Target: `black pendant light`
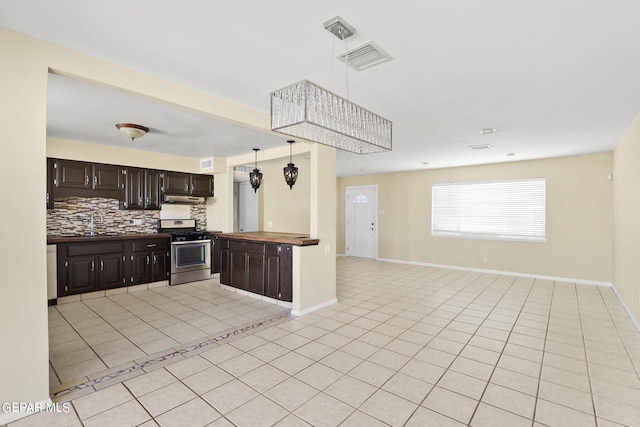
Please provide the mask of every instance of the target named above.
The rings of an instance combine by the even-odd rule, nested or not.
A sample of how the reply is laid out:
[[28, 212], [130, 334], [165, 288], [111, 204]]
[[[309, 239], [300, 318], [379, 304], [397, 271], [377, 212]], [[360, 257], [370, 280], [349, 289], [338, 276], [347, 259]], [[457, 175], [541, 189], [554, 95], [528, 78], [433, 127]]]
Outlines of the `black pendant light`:
[[255, 154], [255, 166], [253, 170], [249, 175], [250, 177], [250, 181], [251, 185], [254, 190], [255, 193], [257, 193], [257, 189], [260, 187], [262, 180], [263, 175], [259, 170], [257, 166], [257, 152], [261, 149], [257, 148], [254, 148]]
[[291, 191], [298, 177], [298, 168], [293, 164], [292, 159], [292, 144], [296, 141], [292, 140], [287, 141], [290, 145], [290, 158], [289, 162], [287, 166], [283, 168], [284, 176], [286, 182], [289, 186]]

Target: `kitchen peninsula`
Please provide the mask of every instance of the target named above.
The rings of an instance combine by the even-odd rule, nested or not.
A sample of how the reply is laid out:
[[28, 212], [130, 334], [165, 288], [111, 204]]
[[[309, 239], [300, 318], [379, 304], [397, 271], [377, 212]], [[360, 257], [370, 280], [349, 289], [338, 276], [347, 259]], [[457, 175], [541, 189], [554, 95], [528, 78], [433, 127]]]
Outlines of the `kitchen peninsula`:
[[311, 238], [307, 235], [290, 233], [264, 232], [222, 233], [215, 236], [217, 242], [215, 246], [220, 264], [220, 280], [221, 284], [270, 298], [291, 303], [293, 296], [293, 246], [309, 246], [318, 245], [319, 240]]

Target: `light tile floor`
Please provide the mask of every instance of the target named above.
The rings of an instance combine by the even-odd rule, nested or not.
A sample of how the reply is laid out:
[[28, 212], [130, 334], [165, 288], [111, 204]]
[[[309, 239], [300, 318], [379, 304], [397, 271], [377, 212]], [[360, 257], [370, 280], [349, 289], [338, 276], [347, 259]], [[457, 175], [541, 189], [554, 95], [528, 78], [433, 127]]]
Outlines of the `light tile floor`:
[[[149, 367], [148, 372], [72, 400], [72, 410], [66, 414], [41, 413], [18, 421], [13, 426], [43, 425], [246, 426], [465, 426], [640, 426], [640, 336], [610, 288], [338, 257], [338, 303], [308, 315], [255, 328], [232, 340], [201, 348], [199, 353]], [[167, 313], [162, 304], [152, 305], [146, 314]], [[167, 328], [174, 323], [159, 322], [155, 328]], [[164, 302], [171, 307], [180, 301], [170, 298]], [[166, 336], [180, 343], [180, 334]], [[162, 300], [166, 291], [155, 291]], [[106, 327], [100, 334], [114, 332]], [[192, 329], [185, 328], [190, 340]], [[118, 326], [116, 331], [133, 326]]]

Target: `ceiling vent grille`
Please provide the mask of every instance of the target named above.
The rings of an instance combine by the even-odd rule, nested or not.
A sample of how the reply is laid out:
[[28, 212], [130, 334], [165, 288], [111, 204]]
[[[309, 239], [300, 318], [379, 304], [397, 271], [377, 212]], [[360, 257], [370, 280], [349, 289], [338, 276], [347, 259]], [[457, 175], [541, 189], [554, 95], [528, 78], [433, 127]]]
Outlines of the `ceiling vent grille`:
[[479, 150], [488, 149], [492, 147], [490, 144], [480, 144], [476, 145], [467, 146], [473, 150]]
[[393, 58], [383, 50], [375, 43], [370, 40], [362, 44], [355, 47], [337, 56], [338, 59], [346, 63], [348, 58], [348, 65], [358, 71], [360, 71], [385, 62], [389, 61]]
[[252, 171], [254, 167], [253, 166], [243, 165], [239, 165], [233, 167], [234, 172], [245, 173], [247, 173], [252, 172]]

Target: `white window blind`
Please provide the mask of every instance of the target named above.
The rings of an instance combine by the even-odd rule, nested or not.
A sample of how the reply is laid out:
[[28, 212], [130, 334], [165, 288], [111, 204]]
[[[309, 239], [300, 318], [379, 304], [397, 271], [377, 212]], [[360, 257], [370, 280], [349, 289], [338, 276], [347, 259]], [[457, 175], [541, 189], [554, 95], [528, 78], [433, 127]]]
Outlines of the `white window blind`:
[[545, 177], [528, 179], [502, 181], [482, 182], [447, 183], [433, 184], [432, 189], [432, 236], [439, 236], [490, 239], [545, 241]]

